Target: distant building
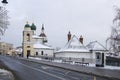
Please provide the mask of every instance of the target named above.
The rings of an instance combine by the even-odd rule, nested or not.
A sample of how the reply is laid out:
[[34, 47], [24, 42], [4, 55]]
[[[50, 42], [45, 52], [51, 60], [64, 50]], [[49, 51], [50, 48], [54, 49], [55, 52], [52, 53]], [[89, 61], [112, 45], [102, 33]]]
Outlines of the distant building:
[[22, 56], [22, 46], [17, 46], [19, 47], [16, 47], [15, 51], [18, 56]]
[[10, 52], [9, 51], [13, 49], [13, 44], [8, 43], [4, 42], [0, 42], [0, 54], [6, 55]]
[[99, 64], [101, 64], [97, 66], [104, 66], [106, 63], [106, 54], [108, 51], [102, 44], [97, 41], [92, 41], [94, 42], [91, 42], [86, 46], [90, 51], [92, 54], [92, 58], [94, 59], [94, 63]]
[[92, 41], [94, 42], [90, 42], [86, 47], [93, 53], [93, 57], [95, 60], [95, 53], [98, 52], [105, 53], [109, 51], [102, 45], [102, 44], [97, 41]]
[[33, 22], [32, 25], [29, 25], [28, 23], [24, 26], [23, 35], [23, 40], [22, 44], [23, 50], [23, 57], [32, 56], [45, 56], [50, 57], [48, 56], [52, 57], [53, 55], [53, 53], [54, 49], [49, 46], [48, 44], [47, 46], [47, 42], [48, 42], [46, 34], [44, 32], [44, 25], [42, 25], [41, 31], [40, 35], [36, 35], [35, 33], [36, 31], [36, 27]]

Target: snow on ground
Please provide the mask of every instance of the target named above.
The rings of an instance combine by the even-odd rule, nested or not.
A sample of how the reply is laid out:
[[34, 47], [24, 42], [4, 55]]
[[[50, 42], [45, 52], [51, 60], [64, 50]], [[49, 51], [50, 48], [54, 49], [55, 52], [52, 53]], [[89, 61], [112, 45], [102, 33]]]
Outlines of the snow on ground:
[[33, 57], [29, 57], [30, 59], [41, 60], [43, 60], [41, 58]]
[[[99, 67], [97, 68], [105, 69], [118, 70], [120, 70], [120, 67], [116, 66], [110, 66], [106, 65], [103, 67]], [[48, 60], [47, 60], [35, 57], [28, 57], [31, 59], [37, 60], [41, 60], [50, 61]], [[61, 63], [63, 63], [62, 60], [52, 60], [52, 62]], [[82, 65], [80, 64], [75, 64], [74, 62], [70, 63], [72, 62], [68, 63], [70, 62], [65, 62], [70, 64], [73, 65]], [[95, 67], [95, 64], [90, 64], [88, 65], [85, 66], [91, 67]]]
[[[112, 66], [106, 65], [104, 67], [100, 67], [98, 68], [107, 69], [111, 69], [116, 70], [120, 70], [120, 67], [116, 66]], [[95, 64], [89, 64], [89, 67], [95, 67]]]
[[115, 69], [113, 70], [117, 69], [115, 70], [120, 70], [120, 67], [114, 66], [109, 66], [107, 65], [103, 68], [108, 69]]
[[52, 62], [62, 63], [62, 60], [53, 60]]
[[14, 80], [14, 77], [12, 73], [6, 70], [2, 69], [0, 69], [0, 80]]

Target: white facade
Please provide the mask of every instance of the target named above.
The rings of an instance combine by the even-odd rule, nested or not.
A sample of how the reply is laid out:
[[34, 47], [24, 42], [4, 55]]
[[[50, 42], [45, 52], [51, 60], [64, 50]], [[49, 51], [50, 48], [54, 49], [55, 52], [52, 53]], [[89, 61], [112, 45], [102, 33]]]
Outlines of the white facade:
[[103, 58], [104, 56], [103, 60], [104, 58], [104, 66], [106, 63], [106, 54], [108, 51], [104, 46], [97, 41], [92, 41], [94, 42], [90, 42], [86, 47], [91, 51], [95, 65], [98, 61], [97, 60], [97, 54], [96, 56], [97, 53], [102, 54], [104, 54]]
[[84, 45], [79, 42], [78, 38], [74, 35], [71, 39], [66, 45], [63, 49], [60, 50], [55, 53], [55, 57], [69, 58], [84, 58], [91, 59], [92, 58], [92, 54], [90, 52]]
[[37, 47], [35, 50], [36, 56], [42, 56], [49, 57], [53, 57], [54, 55], [53, 54], [54, 50], [52, 49], [39, 49], [41, 48], [37, 49]]
[[95, 53], [99, 52], [102, 53], [106, 53], [107, 51], [107, 49], [101, 44], [97, 41], [92, 41], [94, 42], [90, 42], [86, 47], [92, 52], [94, 60], [96, 58]]
[[54, 55], [53, 56], [54, 50], [54, 49], [44, 44], [39, 43], [35, 43], [34, 46], [34, 51], [36, 56], [40, 56], [49, 57], [53, 57]]
[[74, 58], [88, 58], [86, 59], [92, 58], [92, 54], [88, 52], [83, 53], [85, 52], [60, 52], [56, 54], [55, 57], [61, 57]]

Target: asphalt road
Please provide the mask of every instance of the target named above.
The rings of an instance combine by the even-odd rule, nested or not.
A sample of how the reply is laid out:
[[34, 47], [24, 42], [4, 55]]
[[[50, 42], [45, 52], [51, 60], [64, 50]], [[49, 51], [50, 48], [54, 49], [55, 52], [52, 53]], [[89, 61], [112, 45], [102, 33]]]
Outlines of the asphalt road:
[[58, 68], [45, 65], [34, 62], [31, 62], [27, 60], [24, 60], [20, 59], [7, 56], [0, 56], [0, 62], [1, 60], [4, 64], [6, 66], [13, 72], [16, 78], [16, 80], [109, 80], [111, 79], [107, 79], [99, 77], [95, 77], [91, 75], [84, 74], [72, 71], [62, 69]]

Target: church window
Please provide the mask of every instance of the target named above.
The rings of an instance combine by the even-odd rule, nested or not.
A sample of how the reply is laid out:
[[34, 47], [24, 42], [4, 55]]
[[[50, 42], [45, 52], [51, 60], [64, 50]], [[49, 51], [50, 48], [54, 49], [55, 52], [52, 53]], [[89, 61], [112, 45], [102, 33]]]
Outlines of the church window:
[[38, 52], [36, 52], [36, 55], [38, 55]]
[[45, 52], [41, 51], [41, 55], [45, 54], [43, 53]]
[[27, 34], [27, 41], [30, 41], [30, 34]]

